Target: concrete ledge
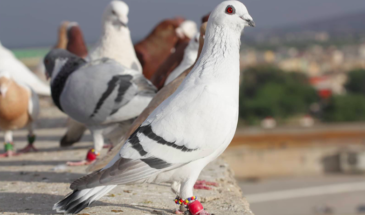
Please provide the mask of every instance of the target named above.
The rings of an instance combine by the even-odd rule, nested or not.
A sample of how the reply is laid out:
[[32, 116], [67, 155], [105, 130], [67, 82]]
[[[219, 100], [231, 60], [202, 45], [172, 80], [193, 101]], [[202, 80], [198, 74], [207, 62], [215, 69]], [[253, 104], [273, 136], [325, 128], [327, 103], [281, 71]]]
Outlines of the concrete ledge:
[[[48, 115], [39, 122], [41, 129], [37, 129], [38, 138], [35, 146], [39, 148], [41, 152], [26, 154], [18, 157], [0, 158], [0, 214], [12, 215], [17, 214], [55, 214], [52, 210], [53, 204], [61, 199], [69, 192], [69, 183], [85, 174], [85, 167], [67, 167], [63, 165], [69, 160], [83, 159], [87, 149], [91, 147], [91, 142], [87, 141], [77, 144], [74, 148], [62, 149], [58, 147], [59, 140], [64, 131], [65, 117], [57, 114], [57, 121], [50, 120]], [[104, 197], [80, 213], [84, 215], [108, 215], [123, 214], [134, 215], [157, 214], [172, 214], [177, 207], [173, 201], [175, 197], [171, 191], [169, 185], [159, 185], [144, 184], [140, 185], [119, 186]], [[241, 190], [237, 185], [232, 172], [228, 166], [221, 158], [205, 168], [200, 179], [219, 183], [219, 187], [214, 187], [210, 190], [197, 190], [195, 194], [201, 201], [208, 211], [216, 215], [252, 215], [247, 202], [242, 196]], [[14, 135], [16, 148], [24, 147], [26, 143], [26, 131], [17, 131]], [[86, 140], [91, 140], [87, 135]]]

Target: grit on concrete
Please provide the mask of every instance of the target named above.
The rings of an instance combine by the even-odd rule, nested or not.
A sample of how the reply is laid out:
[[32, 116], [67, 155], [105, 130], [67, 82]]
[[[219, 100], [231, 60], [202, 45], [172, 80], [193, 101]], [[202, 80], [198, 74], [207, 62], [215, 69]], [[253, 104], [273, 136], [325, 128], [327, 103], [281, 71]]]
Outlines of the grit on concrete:
[[[79, 160], [84, 158], [87, 149], [91, 147], [90, 136], [86, 136], [82, 142], [71, 148], [62, 149], [58, 147], [59, 138], [65, 133], [66, 117], [52, 106], [49, 101], [43, 101], [41, 118], [37, 124], [38, 129], [36, 130], [37, 138], [35, 145], [41, 151], [10, 158], [0, 158], [0, 214], [55, 214], [52, 210], [53, 204], [61, 199], [70, 192], [69, 186], [71, 182], [85, 174], [85, 167], [68, 167], [64, 164], [70, 160]], [[108, 194], [84, 210], [79, 214], [90, 215], [105, 215], [126, 214], [131, 215], [154, 214], [172, 214], [177, 207], [173, 201], [175, 197], [171, 191], [169, 185], [140, 184], [138, 185], [127, 185], [119, 186]], [[237, 185], [231, 170], [223, 160], [219, 159], [207, 166], [201, 175], [202, 180], [214, 181], [219, 183], [219, 187], [215, 187], [211, 190], [196, 190], [195, 193], [208, 211], [217, 215], [252, 215], [247, 202], [242, 196], [241, 190]], [[14, 133], [15, 145], [18, 149], [26, 145], [26, 130], [21, 130]]]

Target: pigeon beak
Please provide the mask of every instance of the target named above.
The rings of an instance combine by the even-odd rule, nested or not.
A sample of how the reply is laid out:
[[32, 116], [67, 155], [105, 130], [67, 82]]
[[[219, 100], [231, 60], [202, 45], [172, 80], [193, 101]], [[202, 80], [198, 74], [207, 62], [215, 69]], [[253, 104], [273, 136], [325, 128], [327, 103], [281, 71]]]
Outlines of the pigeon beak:
[[129, 28], [128, 27], [128, 25], [124, 22], [122, 20], [118, 19], [119, 20], [114, 20], [112, 23], [115, 27], [121, 29], [121, 27]]
[[120, 25], [126, 28], [128, 28], [127, 24], [124, 22], [120, 20], [118, 20]]
[[246, 20], [249, 26], [254, 27], [255, 27], [255, 22], [252, 20]]

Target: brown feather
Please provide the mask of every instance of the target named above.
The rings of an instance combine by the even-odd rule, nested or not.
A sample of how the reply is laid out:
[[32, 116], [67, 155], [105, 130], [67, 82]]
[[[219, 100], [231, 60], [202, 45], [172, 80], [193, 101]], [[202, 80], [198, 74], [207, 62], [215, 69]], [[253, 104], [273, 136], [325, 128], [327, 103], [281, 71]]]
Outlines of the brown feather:
[[10, 79], [4, 77], [0, 77], [0, 86], [5, 85], [9, 88], [8, 89], [5, 95], [0, 95], [0, 128], [4, 130], [9, 130], [18, 129], [23, 127], [28, 124], [31, 119], [28, 112], [28, 106], [30, 99], [30, 92], [24, 88], [18, 85], [17, 83]]
[[137, 56], [143, 68], [143, 73], [147, 79], [151, 79], [152, 76], [163, 62], [168, 58], [171, 53], [171, 51], [175, 46], [179, 39], [176, 33], [176, 30], [184, 20], [180, 18], [171, 19], [165, 20], [158, 24], [150, 34], [143, 40], [138, 43], [134, 46]]
[[166, 80], [170, 73], [180, 64], [183, 59], [184, 55], [184, 52], [189, 43], [189, 39], [187, 39], [182, 42], [179, 43], [176, 48], [176, 51], [169, 56], [165, 61], [157, 70], [153, 76], [152, 75], [151, 81], [157, 88], [159, 90], [163, 87]]
[[78, 56], [83, 58], [87, 57], [88, 53], [87, 47], [84, 40], [83, 34], [79, 26], [75, 25], [77, 26], [73, 26], [68, 30], [67, 34], [68, 38], [67, 48], [66, 49], [70, 52]]

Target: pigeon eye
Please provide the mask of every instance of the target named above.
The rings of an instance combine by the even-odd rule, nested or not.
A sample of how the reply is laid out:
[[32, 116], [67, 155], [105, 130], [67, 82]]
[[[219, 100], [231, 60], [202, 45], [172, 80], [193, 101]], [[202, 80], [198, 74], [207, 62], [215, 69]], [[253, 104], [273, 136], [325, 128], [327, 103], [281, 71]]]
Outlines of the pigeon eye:
[[49, 59], [45, 60], [45, 64], [48, 65], [49, 64], [49, 60], [47, 60]]
[[228, 5], [225, 11], [227, 14], [231, 15], [235, 14], [235, 8], [233, 6], [229, 5], [229, 7]]
[[113, 10], [112, 9], [112, 14], [116, 16], [117, 15], [115, 11]]

